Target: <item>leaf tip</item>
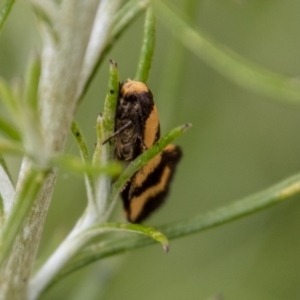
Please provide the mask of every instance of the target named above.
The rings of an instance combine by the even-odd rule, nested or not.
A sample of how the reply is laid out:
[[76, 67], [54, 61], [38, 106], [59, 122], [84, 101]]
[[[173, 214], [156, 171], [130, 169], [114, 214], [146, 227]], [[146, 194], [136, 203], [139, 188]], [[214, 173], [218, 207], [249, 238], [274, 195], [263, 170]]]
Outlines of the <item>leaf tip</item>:
[[187, 123], [182, 126], [183, 131], [184, 131], [190, 128], [191, 126], [192, 128], [192, 124], [191, 123]]
[[168, 253], [170, 248], [169, 249], [169, 244], [164, 244], [163, 247], [165, 253]]
[[114, 60], [111, 59], [109, 60], [111, 67], [117, 68], [117, 64]]
[[99, 113], [97, 119], [97, 121], [98, 123], [103, 121], [103, 114], [101, 113]]

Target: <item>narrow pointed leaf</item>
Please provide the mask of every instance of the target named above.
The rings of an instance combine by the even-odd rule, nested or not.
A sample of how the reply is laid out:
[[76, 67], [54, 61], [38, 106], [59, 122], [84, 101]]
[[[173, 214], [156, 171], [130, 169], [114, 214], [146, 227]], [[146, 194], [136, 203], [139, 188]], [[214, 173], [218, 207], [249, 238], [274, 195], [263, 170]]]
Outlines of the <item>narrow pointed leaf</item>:
[[[192, 218], [157, 227], [158, 232], [164, 232], [164, 235], [170, 240], [186, 236], [204, 231], [238, 219], [248, 215], [252, 214], [280, 203], [291, 198], [295, 195], [300, 193], [300, 174], [297, 174], [261, 192], [240, 200], [234, 202], [206, 213], [202, 213]], [[73, 260], [58, 276], [56, 280], [92, 262], [128, 251], [156, 243], [152, 240], [143, 236], [135, 237], [130, 237], [121, 238], [117, 236], [96, 245], [83, 249], [80, 255]]]
[[100, 165], [95, 165], [90, 162], [82, 162], [82, 161], [79, 157], [68, 155], [61, 155], [53, 160], [53, 164], [62, 168], [68, 171], [78, 173], [82, 175], [86, 174], [90, 176], [98, 176], [101, 174], [105, 174], [111, 176], [116, 176], [121, 173], [121, 168], [120, 164], [116, 162], [112, 162], [108, 164], [102, 166]]
[[[169, 242], [165, 235], [160, 232], [154, 228], [138, 224], [124, 223], [105, 223], [91, 228], [87, 230], [82, 233], [84, 236], [88, 235], [92, 238], [96, 238], [97, 236], [101, 236], [101, 234], [109, 232], [120, 232], [137, 233], [150, 237], [154, 241], [158, 242], [162, 245], [165, 252], [169, 252]], [[64, 269], [58, 274], [50, 284], [49, 287], [71, 272], [75, 270], [80, 266], [81, 267], [90, 263], [88, 260], [88, 257], [92, 258], [93, 256], [98, 254], [98, 249], [104, 244], [100, 241], [100, 247], [97, 241], [95, 244], [91, 243], [86, 249], [84, 248], [75, 256], [73, 260], [68, 263]], [[86, 252], [88, 252], [90, 256], [86, 256]], [[82, 258], [84, 257], [84, 264]]]
[[290, 78], [278, 73], [273, 72], [251, 62], [224, 46], [214, 41], [205, 34], [199, 30], [196, 31], [193, 29], [166, 5], [161, 1], [155, 1], [155, 6], [157, 9], [157, 14], [165, 25], [174, 35], [178, 39], [182, 42], [182, 44], [216, 70], [237, 84], [273, 98], [287, 103], [300, 104], [300, 86], [299, 81], [294, 78]]
[[87, 145], [83, 134], [78, 124], [74, 121], [72, 122], [71, 131], [72, 133], [78, 146], [82, 160], [86, 163], [89, 159], [89, 154]]
[[152, 7], [149, 7], [147, 10], [145, 19], [144, 32], [143, 44], [142, 45], [137, 72], [135, 78], [135, 80], [147, 83], [149, 75], [151, 68], [152, 60], [154, 52], [155, 44], [155, 20], [154, 13]]
[[124, 9], [120, 9], [118, 13], [115, 16], [113, 29], [109, 40], [106, 45], [93, 70], [91, 73], [86, 85], [82, 93], [81, 98], [84, 96], [94, 77], [97, 71], [110, 51], [112, 47], [123, 33], [136, 18], [148, 7], [150, 0], [131, 0], [124, 5]]
[[10, 114], [14, 117], [14, 120], [16, 123], [19, 118], [20, 107], [19, 107], [17, 99], [15, 97], [13, 92], [8, 84], [4, 79], [0, 78], [0, 99], [3, 103]]
[[25, 84], [25, 97], [24, 95], [26, 106], [29, 108], [33, 115], [37, 115], [38, 113], [38, 88], [41, 71], [41, 63], [40, 58], [38, 54], [34, 54], [30, 62], [30, 66], [28, 67], [26, 79]]
[[9, 154], [18, 155], [22, 155], [24, 154], [24, 150], [22, 144], [15, 142], [12, 141], [7, 139], [1, 138], [0, 139], [0, 153], [2, 154], [6, 153]]
[[13, 124], [1, 117], [0, 118], [0, 131], [10, 138], [17, 141], [21, 141], [21, 136], [18, 129], [16, 128], [14, 124]]

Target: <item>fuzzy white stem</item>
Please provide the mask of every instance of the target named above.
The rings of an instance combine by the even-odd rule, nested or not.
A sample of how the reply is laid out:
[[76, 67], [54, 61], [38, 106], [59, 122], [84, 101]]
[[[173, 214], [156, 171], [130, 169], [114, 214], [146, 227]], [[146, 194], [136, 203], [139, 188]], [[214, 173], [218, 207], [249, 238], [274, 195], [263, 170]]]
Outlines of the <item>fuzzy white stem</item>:
[[[44, 25], [43, 30], [44, 46], [42, 54], [42, 68], [39, 86], [39, 97], [41, 125], [45, 144], [43, 148], [46, 153], [42, 156], [46, 166], [49, 157], [62, 151], [75, 113], [79, 102], [79, 95], [84, 86], [89, 75], [107, 40], [114, 14], [119, 0], [110, 1], [106, 0], [64, 0], [59, 6], [50, 8], [57, 9], [57, 14], [50, 13], [48, 17], [53, 24]], [[39, 194], [31, 211], [15, 241], [12, 252], [4, 268], [0, 269], [0, 299], [25, 299], [28, 281], [37, 250], [55, 182], [56, 175], [54, 171], [46, 180]], [[79, 249], [83, 240], [67, 240], [59, 249], [59, 253], [54, 255], [55, 265], [55, 271], [46, 263], [45, 270], [50, 274], [43, 284], [64, 265], [68, 256]], [[25, 161], [18, 182], [16, 192], [22, 185], [25, 177], [32, 167], [30, 163]], [[87, 216], [79, 229], [95, 222], [95, 216]], [[37, 295], [34, 289], [41, 290], [36, 284], [30, 291], [30, 295]], [[46, 1], [42, 2], [46, 4], [50, 2]], [[95, 19], [101, 16], [101, 20]]]
[[[68, 236], [47, 261], [38, 272], [31, 280], [29, 285], [28, 294], [28, 299], [33, 300], [37, 299], [40, 294], [49, 283], [59, 272], [73, 257], [90, 238], [89, 234], [81, 234], [85, 231], [94, 225], [98, 223], [106, 221], [102, 217], [99, 221], [99, 215], [96, 210], [92, 211], [91, 208], [91, 202], [86, 211], [82, 217]], [[107, 199], [109, 191], [110, 191], [109, 180], [106, 176], [102, 176], [98, 182], [97, 190], [102, 194], [98, 195], [103, 203], [103, 199]]]
[[43, 290], [59, 271], [76, 253], [84, 244], [88, 238], [88, 237], [85, 238], [84, 236], [80, 239], [73, 238], [69, 236], [59, 247], [46, 263], [43, 266], [36, 276], [30, 281], [28, 292], [28, 300], [33, 300], [37, 299]]
[[[112, 17], [114, 13], [119, 5], [119, 0], [113, 0], [115, 1], [107, 0], [102, 0], [98, 8], [95, 19], [89, 42], [87, 47], [86, 52], [83, 63], [80, 82], [83, 83], [87, 81], [99, 57], [99, 55], [105, 47], [108, 35], [111, 30]], [[78, 88], [77, 97], [81, 97], [80, 96], [85, 85], [81, 84]]]
[[[54, 172], [47, 179], [36, 200], [36, 202], [24, 224], [21, 233], [17, 236], [11, 253], [8, 260], [5, 265], [0, 271], [0, 299], [25, 299], [27, 286], [29, 280], [29, 276], [36, 254], [46, 215], [52, 194], [54, 184], [56, 175]], [[23, 163], [21, 178], [24, 178], [30, 169], [30, 165], [26, 159]]]
[[0, 166], [0, 191], [3, 202], [4, 213], [6, 217], [9, 213], [13, 204], [14, 194], [15, 196], [15, 191], [13, 186], [9, 177], [2, 166]]

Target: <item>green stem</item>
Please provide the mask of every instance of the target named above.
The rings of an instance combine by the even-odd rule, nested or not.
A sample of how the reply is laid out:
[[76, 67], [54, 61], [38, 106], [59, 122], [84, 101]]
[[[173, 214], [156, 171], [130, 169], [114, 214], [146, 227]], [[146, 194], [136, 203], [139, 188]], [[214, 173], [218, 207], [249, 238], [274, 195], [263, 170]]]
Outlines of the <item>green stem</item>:
[[148, 7], [145, 19], [144, 32], [144, 37], [140, 55], [139, 62], [136, 75], [135, 80], [147, 83], [151, 67], [153, 55], [154, 54], [155, 42], [155, 19], [153, 9], [152, 7]]
[[155, 5], [161, 20], [165, 25], [183, 45], [189, 49], [200, 58], [207, 62], [210, 66], [214, 68], [219, 72], [230, 79], [237, 84], [265, 95], [271, 96], [279, 100], [289, 103], [300, 104], [300, 86], [296, 79], [286, 77], [282, 75], [263, 68], [247, 60], [220, 44], [218, 44], [207, 37], [202, 32], [197, 32], [181, 19], [164, 4], [160, 1], [155, 1]]

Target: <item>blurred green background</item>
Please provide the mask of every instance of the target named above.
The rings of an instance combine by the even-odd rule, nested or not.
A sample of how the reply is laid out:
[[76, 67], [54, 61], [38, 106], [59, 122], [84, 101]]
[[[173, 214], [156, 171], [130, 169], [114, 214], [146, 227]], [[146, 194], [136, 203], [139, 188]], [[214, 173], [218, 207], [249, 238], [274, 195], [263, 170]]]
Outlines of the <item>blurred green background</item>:
[[[163, 133], [175, 126], [190, 121], [194, 127], [175, 142], [183, 147], [184, 155], [172, 186], [172, 190], [166, 205], [145, 223], [153, 226], [194, 216], [262, 190], [300, 171], [300, 107], [287, 105], [237, 86], [219, 74], [180, 46], [162, 25], [158, 17], [156, 50], [149, 85], [154, 95], [159, 111]], [[299, 281], [300, 277], [300, 209], [298, 197], [256, 214], [209, 231], [172, 241], [169, 255], [164, 254], [159, 245], [144, 248], [98, 262], [64, 279], [45, 294], [41, 299], [133, 299], [173, 299], [208, 299], [215, 294], [222, 294], [225, 299], [249, 300], [256, 299], [300, 299]], [[192, 7], [193, 23], [219, 42], [246, 58], [268, 69], [293, 77], [299, 76], [300, 58], [299, 18], [300, 4], [299, 0], [202, 0]], [[95, 123], [98, 113], [102, 111], [108, 77], [108, 58], [117, 61], [121, 79], [134, 78], [142, 39], [144, 14], [132, 24], [115, 46], [96, 77], [77, 114], [76, 119], [84, 131], [91, 151], [95, 141]], [[28, 58], [33, 49], [41, 49], [41, 42], [32, 10], [27, 1], [18, 1], [0, 37], [0, 75], [9, 80], [24, 74]], [[55, 192], [48, 216], [40, 249], [38, 263], [51, 253], [72, 227], [84, 209], [86, 200], [83, 179], [63, 172], [59, 176]], [[182, 51], [182, 66], [177, 74], [172, 68], [177, 58], [173, 50]], [[8, 156], [8, 161], [16, 179], [20, 160]], [[71, 136], [65, 148], [66, 153], [77, 153], [77, 147]], [[170, 1], [170, 5], [184, 10], [188, 1]], [[120, 202], [113, 220], [124, 221]], [[172, 95], [170, 88], [174, 88], [176, 83], [176, 95]]]

